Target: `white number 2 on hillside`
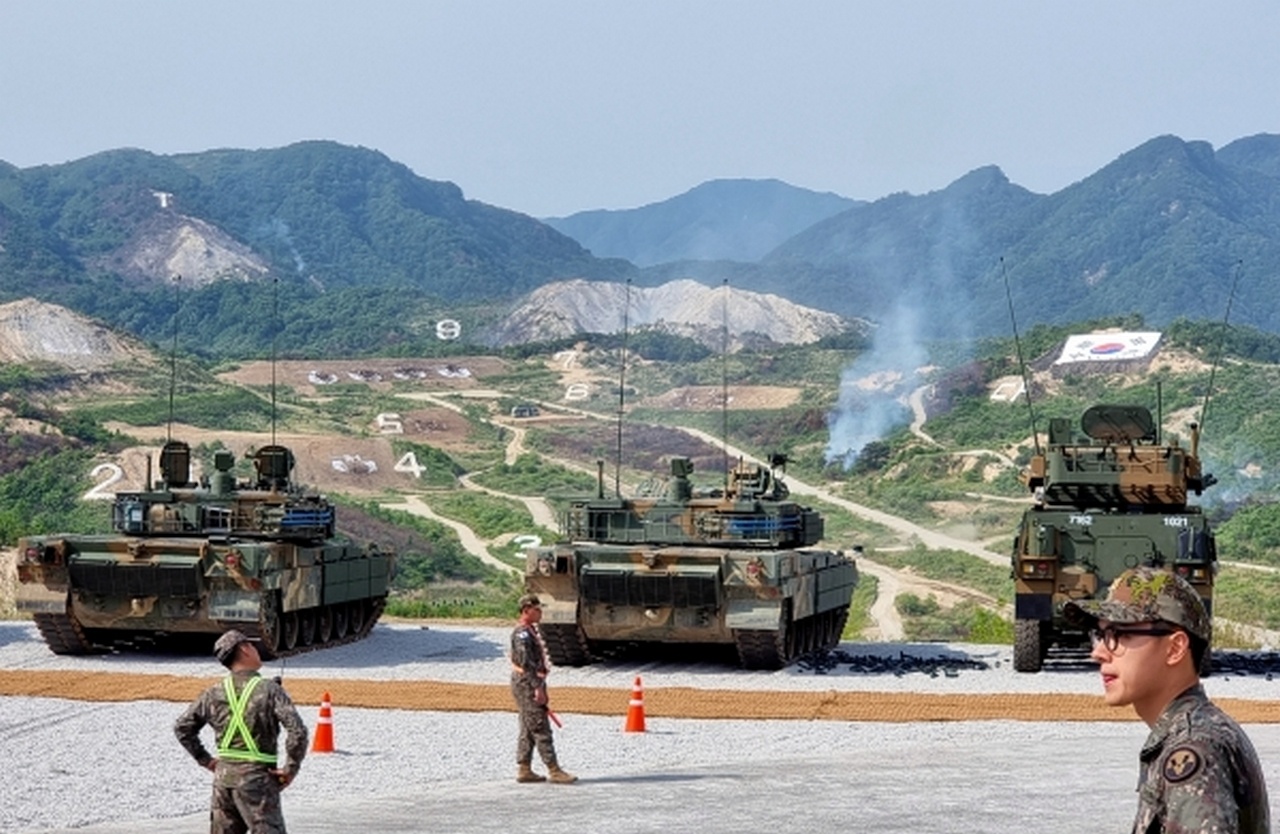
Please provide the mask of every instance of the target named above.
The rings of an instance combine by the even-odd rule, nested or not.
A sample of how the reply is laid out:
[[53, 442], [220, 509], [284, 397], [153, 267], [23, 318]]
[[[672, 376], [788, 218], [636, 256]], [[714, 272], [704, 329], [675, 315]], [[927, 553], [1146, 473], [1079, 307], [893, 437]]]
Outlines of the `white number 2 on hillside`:
[[91, 470], [90, 477], [96, 480], [102, 473], [109, 473], [108, 477], [95, 485], [82, 496], [83, 500], [114, 500], [114, 492], [107, 493], [106, 489], [123, 480], [124, 474], [122, 468], [114, 463], [100, 463]]

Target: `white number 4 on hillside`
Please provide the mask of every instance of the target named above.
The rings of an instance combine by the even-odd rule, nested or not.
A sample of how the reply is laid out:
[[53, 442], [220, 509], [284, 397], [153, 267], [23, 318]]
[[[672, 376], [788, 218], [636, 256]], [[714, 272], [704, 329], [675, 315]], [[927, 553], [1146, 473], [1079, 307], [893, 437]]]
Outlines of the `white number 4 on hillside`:
[[419, 464], [413, 451], [407, 451], [393, 466], [394, 471], [412, 474], [416, 478], [420, 478], [422, 472], [427, 468]]

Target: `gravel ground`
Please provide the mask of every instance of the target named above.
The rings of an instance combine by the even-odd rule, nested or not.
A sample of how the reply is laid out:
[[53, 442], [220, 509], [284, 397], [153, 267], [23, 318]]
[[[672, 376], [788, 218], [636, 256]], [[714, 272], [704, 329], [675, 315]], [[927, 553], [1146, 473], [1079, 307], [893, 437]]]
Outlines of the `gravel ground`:
[[[516, 823], [525, 830], [736, 832], [769, 828], [882, 832], [936, 830], [1021, 834], [1033, 814], [1036, 830], [1123, 830], [1132, 816], [1137, 753], [1146, 729], [1137, 722], [1053, 724], [1002, 721], [895, 724], [841, 722], [650, 719], [646, 734], [621, 733], [622, 719], [568, 714], [556, 742], [564, 764], [584, 777], [577, 786], [517, 786], [511, 782], [515, 719], [511, 713], [460, 713], [351, 709], [333, 705], [337, 754], [309, 756], [297, 783], [285, 794], [286, 814], [295, 831], [509, 831]], [[44, 698], [0, 697], [0, 769], [6, 780], [0, 831], [168, 832], [207, 831], [208, 778], [175, 742], [170, 728], [183, 705], [164, 702], [93, 703]], [[746, 672], [710, 664], [615, 661], [585, 669], [554, 669], [552, 686], [573, 685], [626, 689], [638, 673], [649, 690], [663, 686], [771, 690], [845, 689], [859, 691], [1099, 693], [1098, 677], [1078, 666], [1029, 676], [1012, 672], [1009, 648], [966, 645], [842, 644], [848, 654], [981, 660], [990, 668], [946, 673], [859, 674], [842, 665], [823, 675], [795, 668], [773, 673]], [[507, 677], [506, 629], [382, 624], [361, 643], [270, 664], [264, 672], [295, 678], [502, 682]], [[219, 669], [210, 659], [129, 653], [85, 658], [56, 657], [47, 651], [30, 623], [0, 622], [0, 668], [95, 670], [217, 678]], [[1205, 681], [1211, 696], [1266, 700], [1277, 698], [1277, 684], [1259, 676], [1224, 675]], [[1280, 725], [1248, 725], [1274, 789], [1280, 795]], [[314, 726], [314, 705], [299, 705], [305, 719]]]

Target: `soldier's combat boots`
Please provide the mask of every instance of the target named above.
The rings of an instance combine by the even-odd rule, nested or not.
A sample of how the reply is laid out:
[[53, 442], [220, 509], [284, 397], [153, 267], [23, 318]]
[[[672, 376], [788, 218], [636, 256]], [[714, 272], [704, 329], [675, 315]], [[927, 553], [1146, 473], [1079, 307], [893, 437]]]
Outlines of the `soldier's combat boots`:
[[529, 783], [546, 782], [546, 777], [534, 772], [529, 764], [519, 764], [516, 781], [520, 783]]
[[562, 769], [557, 765], [548, 766], [549, 780], [554, 783], [566, 784], [576, 782], [578, 777], [567, 772]]

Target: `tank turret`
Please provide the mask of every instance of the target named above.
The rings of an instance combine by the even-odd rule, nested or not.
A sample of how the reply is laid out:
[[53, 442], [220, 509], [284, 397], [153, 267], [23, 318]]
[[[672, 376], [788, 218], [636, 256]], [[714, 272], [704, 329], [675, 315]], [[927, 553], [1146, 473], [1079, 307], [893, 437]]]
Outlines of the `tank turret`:
[[1086, 645], [1087, 636], [1064, 621], [1061, 608], [1067, 601], [1103, 597], [1112, 581], [1126, 569], [1142, 565], [1168, 568], [1190, 581], [1211, 611], [1217, 547], [1201, 508], [1188, 502], [1217, 481], [1203, 472], [1198, 454], [1199, 428], [1193, 423], [1189, 448], [1162, 440], [1158, 425], [1147, 408], [1135, 405], [1095, 405], [1084, 412], [1078, 436], [1066, 418], [1050, 419], [1046, 449], [1033, 457], [1022, 477], [1036, 503], [1025, 512], [1015, 541], [1013, 560], [1015, 587], [1015, 668], [1019, 671], [1038, 671], [1052, 645], [1070, 648]]

